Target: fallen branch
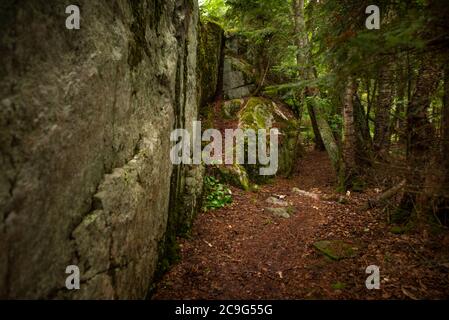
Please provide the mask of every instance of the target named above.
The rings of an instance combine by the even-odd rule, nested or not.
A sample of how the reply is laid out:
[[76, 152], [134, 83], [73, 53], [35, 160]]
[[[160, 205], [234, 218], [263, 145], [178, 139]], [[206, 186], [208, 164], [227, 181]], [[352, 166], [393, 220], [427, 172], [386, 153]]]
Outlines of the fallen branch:
[[389, 189], [380, 195], [380, 196], [373, 200], [368, 200], [368, 203], [364, 206], [363, 210], [371, 209], [374, 208], [379, 207], [383, 205], [390, 199], [394, 196], [404, 188], [406, 184], [406, 180], [403, 180], [397, 185]]

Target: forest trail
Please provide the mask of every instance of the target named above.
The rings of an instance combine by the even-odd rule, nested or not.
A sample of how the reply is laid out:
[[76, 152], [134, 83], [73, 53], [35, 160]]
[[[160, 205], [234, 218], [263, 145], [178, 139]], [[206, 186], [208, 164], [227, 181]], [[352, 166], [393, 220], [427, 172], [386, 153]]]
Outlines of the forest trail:
[[[291, 179], [277, 178], [272, 183], [262, 186], [258, 192], [246, 192], [232, 187], [233, 204], [219, 210], [200, 213], [194, 225], [189, 239], [180, 239], [180, 260], [160, 281], [152, 299], [388, 299], [393, 298], [402, 299], [449, 298], [449, 287], [448, 266], [437, 263], [440, 259], [433, 254], [432, 249], [443, 246], [449, 247], [449, 239], [429, 239], [428, 235], [398, 235], [390, 232], [383, 212], [379, 210], [361, 210], [368, 199], [376, 194], [374, 190], [342, 196], [335, 193], [335, 177], [326, 153], [310, 150], [298, 163], [295, 173]], [[321, 240], [343, 241], [351, 247], [351, 256], [338, 260], [332, 260], [314, 249], [314, 243]], [[290, 204], [292, 209], [290, 218], [277, 217], [267, 210], [271, 205], [265, 201], [272, 196]], [[364, 282], [369, 275], [364, 272], [369, 265], [379, 265], [381, 276], [381, 290], [368, 290]], [[321, 196], [315, 199], [302, 193], [294, 192], [294, 187]]]

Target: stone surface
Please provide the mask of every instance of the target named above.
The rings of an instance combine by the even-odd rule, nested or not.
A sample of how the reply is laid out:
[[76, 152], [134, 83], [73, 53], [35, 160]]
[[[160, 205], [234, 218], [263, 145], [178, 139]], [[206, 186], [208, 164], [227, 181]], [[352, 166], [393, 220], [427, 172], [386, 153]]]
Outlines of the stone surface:
[[226, 56], [224, 60], [223, 75], [223, 90], [224, 98], [228, 100], [235, 99], [239, 99], [250, 95], [256, 88], [256, 82], [255, 77], [252, 71], [252, 66], [240, 59], [230, 56]]
[[283, 218], [288, 219], [290, 218], [290, 214], [288, 209], [286, 208], [267, 208], [266, 210], [270, 212], [275, 216]]
[[319, 199], [320, 201], [320, 196], [317, 194], [305, 191], [295, 187], [292, 190], [292, 192], [302, 196], [311, 198], [318, 201]]
[[[198, 10], [196, 1], [166, 0], [118, 1], [78, 0], [82, 13], [81, 30], [66, 30], [65, 25], [65, 2], [39, 1], [7, 2], [2, 10], [0, 85], [1, 98], [0, 120], [0, 298], [92, 298], [103, 299], [144, 298], [157, 267], [159, 254], [170, 225], [176, 223], [176, 229], [184, 218], [192, 216], [201, 188], [201, 172], [187, 172], [188, 168], [172, 166], [169, 159], [171, 130], [182, 127], [191, 128], [191, 121], [197, 117], [196, 67]], [[81, 289], [74, 292], [65, 289], [66, 265], [79, 265], [82, 279]], [[186, 197], [184, 208], [173, 220], [170, 202]], [[190, 197], [184, 193], [186, 189], [191, 190]]]
[[198, 67], [197, 71], [198, 75], [199, 105], [203, 107], [212, 102], [219, 90], [221, 90], [222, 72], [224, 41], [224, 31], [221, 26], [214, 22], [202, 18], [200, 23], [198, 35]]
[[288, 207], [289, 205], [289, 203], [287, 201], [279, 199], [275, 197], [270, 197], [265, 200], [266, 203], [278, 206], [284, 207]]

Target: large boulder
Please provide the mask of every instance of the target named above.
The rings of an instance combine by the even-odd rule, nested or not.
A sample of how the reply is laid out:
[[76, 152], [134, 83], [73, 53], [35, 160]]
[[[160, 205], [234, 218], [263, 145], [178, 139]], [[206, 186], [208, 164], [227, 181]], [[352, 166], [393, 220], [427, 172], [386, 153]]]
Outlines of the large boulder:
[[[299, 124], [292, 112], [288, 109], [268, 99], [259, 97], [253, 97], [248, 100], [246, 104], [239, 113], [239, 128], [244, 129], [253, 129], [257, 131], [259, 129], [266, 129], [268, 134], [271, 128], [278, 128], [280, 133], [279, 140], [279, 158], [278, 175], [287, 176], [291, 175], [294, 168], [295, 159], [300, 155], [300, 137]], [[251, 179], [257, 182], [261, 182], [266, 181], [268, 177], [259, 176], [259, 172], [260, 164], [254, 165], [244, 165]]]

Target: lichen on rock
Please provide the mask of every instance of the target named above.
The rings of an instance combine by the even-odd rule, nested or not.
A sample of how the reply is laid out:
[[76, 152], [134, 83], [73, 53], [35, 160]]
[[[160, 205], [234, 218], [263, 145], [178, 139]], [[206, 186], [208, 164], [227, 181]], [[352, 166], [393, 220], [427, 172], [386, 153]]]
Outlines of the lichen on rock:
[[224, 60], [223, 75], [223, 93], [225, 99], [237, 99], [248, 96], [256, 89], [256, 79], [251, 66], [246, 62], [241, 59], [231, 56], [226, 56]]

